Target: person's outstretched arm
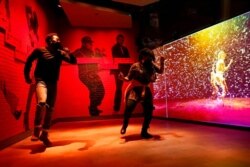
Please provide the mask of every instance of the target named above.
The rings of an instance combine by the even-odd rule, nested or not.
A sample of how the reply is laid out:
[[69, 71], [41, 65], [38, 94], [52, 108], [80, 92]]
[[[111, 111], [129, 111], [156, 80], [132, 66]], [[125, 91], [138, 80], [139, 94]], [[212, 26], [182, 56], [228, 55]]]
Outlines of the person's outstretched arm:
[[133, 78], [135, 74], [136, 64], [133, 64], [133, 66], [132, 64], [130, 68], [127, 76], [124, 76], [124, 75], [121, 71], [118, 76], [119, 79], [125, 81], [129, 81], [133, 79], [131, 78]]
[[160, 65], [157, 64], [153, 62], [153, 64], [155, 68], [156, 72], [162, 74], [164, 70], [164, 64], [165, 58], [164, 57], [160, 57]]
[[71, 53], [70, 54], [70, 50], [68, 48], [64, 48], [61, 50], [59, 50], [61, 55], [63, 56], [63, 60], [71, 64], [77, 64], [77, 60], [75, 56]]
[[227, 65], [225, 69], [228, 70], [231, 65], [233, 61], [232, 59], [231, 59], [228, 65]]
[[32, 65], [33, 61], [38, 58], [39, 54], [39, 50], [37, 49], [35, 49], [28, 57], [25, 64], [24, 69], [24, 75], [26, 83], [30, 84], [31, 82], [32, 84], [32, 79], [30, 77], [30, 72]]

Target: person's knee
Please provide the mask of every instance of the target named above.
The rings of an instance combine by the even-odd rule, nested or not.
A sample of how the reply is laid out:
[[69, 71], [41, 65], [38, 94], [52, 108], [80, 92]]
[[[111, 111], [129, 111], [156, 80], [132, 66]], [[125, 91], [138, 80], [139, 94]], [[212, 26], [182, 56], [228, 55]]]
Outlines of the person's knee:
[[37, 106], [42, 107], [46, 106], [46, 102], [39, 102], [38, 101]]
[[41, 108], [45, 108], [50, 111], [51, 109], [51, 111], [55, 108], [51, 106], [45, 102], [38, 102], [37, 106]]

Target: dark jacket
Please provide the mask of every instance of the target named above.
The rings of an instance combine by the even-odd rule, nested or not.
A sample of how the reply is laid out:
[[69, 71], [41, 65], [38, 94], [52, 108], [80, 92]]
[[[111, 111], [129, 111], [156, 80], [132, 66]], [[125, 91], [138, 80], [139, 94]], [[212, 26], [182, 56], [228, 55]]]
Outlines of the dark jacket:
[[71, 54], [63, 54], [62, 55], [60, 51], [53, 51], [55, 52], [50, 51], [46, 48], [37, 48], [29, 55], [25, 64], [24, 70], [24, 74], [26, 81], [30, 81], [30, 70], [32, 66], [33, 61], [37, 59], [37, 62], [36, 67], [34, 72], [35, 80], [38, 81], [52, 82], [52, 83], [56, 82], [59, 78], [60, 68], [62, 61], [65, 61], [71, 64], [76, 64], [76, 58]]

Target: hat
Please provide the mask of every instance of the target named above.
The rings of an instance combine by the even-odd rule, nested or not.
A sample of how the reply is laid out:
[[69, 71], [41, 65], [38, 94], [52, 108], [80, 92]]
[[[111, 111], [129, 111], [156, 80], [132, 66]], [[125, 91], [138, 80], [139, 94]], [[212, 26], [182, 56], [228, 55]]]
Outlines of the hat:
[[88, 36], [84, 36], [81, 40], [82, 43], [93, 43], [92, 39]]

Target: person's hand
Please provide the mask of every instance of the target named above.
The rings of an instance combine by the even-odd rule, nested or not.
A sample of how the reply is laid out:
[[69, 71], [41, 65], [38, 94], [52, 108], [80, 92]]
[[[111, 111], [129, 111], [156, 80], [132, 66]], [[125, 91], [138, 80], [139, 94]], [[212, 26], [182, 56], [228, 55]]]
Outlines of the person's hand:
[[62, 48], [64, 49], [58, 49], [58, 51], [59, 51], [61, 55], [67, 55], [71, 52], [70, 51], [67, 47]]
[[120, 80], [124, 80], [125, 78], [123, 73], [121, 71], [118, 75], [118, 77]]
[[63, 51], [64, 51], [68, 53], [70, 53], [70, 52], [69, 48], [65, 47], [64, 46]]

